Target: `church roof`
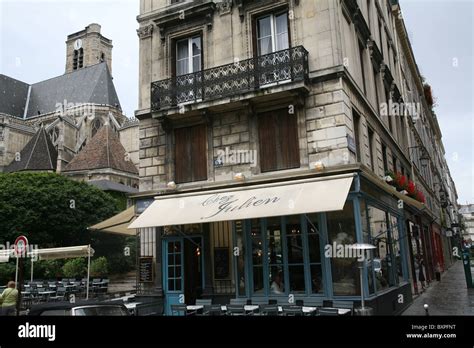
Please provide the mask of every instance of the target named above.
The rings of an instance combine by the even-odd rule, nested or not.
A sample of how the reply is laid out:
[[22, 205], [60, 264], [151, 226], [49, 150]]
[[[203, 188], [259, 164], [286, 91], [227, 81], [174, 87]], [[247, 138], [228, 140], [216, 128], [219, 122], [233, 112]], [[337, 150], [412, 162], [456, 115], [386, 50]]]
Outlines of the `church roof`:
[[58, 153], [51, 141], [44, 128], [45, 127], [41, 127], [23, 149], [20, 153], [19, 162], [15, 159], [3, 170], [6, 172], [33, 171], [55, 171], [57, 166], [57, 159]]
[[[24, 117], [24, 110], [27, 109], [26, 118], [34, 117], [40, 114], [45, 114], [57, 111], [59, 104], [61, 107], [68, 108], [64, 103], [82, 104], [86, 103], [101, 104], [120, 107], [120, 103], [106, 62], [101, 63], [77, 70], [63, 75], [30, 85], [21, 82], [0, 74], [0, 112], [19, 117]], [[31, 88], [28, 97], [28, 90], [30, 86]]]
[[135, 165], [130, 161], [126, 160], [126, 151], [122, 145], [117, 135], [109, 125], [104, 125], [97, 133], [77, 155], [73, 159], [65, 168], [62, 172], [84, 171], [98, 169], [107, 169], [107, 168], [138, 175], [138, 171]]
[[4, 113], [6, 114], [23, 118], [25, 108], [27, 101], [28, 92], [30, 87], [28, 84], [5, 75], [0, 74], [0, 113]]

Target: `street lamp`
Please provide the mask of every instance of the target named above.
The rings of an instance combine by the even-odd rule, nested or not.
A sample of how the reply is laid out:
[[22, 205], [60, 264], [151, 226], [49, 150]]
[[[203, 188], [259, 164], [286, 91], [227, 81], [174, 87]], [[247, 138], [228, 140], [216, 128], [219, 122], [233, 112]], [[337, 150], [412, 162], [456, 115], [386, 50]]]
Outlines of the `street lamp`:
[[366, 251], [375, 249], [377, 248], [373, 245], [365, 243], [357, 243], [352, 245], [351, 244], [351, 248], [355, 250], [362, 250], [364, 254], [364, 256], [360, 262], [359, 266], [360, 280], [361, 303], [361, 307], [359, 311], [360, 315], [369, 315], [371, 311], [367, 308], [366, 310], [365, 303], [364, 291], [363, 280], [363, 274], [364, 262], [366, 259]]

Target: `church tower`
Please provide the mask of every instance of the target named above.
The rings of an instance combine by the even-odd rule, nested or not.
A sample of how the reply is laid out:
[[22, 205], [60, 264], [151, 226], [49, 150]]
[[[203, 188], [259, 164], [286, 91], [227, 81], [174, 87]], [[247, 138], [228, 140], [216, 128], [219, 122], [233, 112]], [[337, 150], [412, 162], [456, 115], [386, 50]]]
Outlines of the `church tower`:
[[79, 69], [100, 63], [105, 61], [107, 64], [110, 72], [112, 72], [112, 41], [101, 35], [101, 25], [94, 23], [92, 23], [83, 30], [69, 35], [66, 42], [67, 48], [66, 73], [69, 73]]

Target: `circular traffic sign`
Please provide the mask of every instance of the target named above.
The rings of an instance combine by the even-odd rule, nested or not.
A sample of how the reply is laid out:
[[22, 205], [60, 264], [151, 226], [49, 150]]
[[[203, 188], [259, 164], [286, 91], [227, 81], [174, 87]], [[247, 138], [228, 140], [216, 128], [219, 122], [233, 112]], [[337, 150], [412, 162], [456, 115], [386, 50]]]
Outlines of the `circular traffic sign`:
[[27, 247], [28, 245], [28, 241], [26, 237], [24, 236], [18, 236], [20, 237], [16, 238], [14, 248], [15, 246], [15, 251], [17, 255], [21, 255], [26, 252]]

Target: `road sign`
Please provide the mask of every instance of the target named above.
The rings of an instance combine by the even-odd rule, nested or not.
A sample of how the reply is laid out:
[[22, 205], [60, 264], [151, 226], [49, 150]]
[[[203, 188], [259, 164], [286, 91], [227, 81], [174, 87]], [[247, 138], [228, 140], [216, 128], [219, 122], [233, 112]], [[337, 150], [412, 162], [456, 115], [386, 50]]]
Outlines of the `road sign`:
[[26, 252], [28, 244], [28, 241], [26, 237], [24, 236], [19, 236], [15, 241], [15, 246], [14, 244], [16, 254], [18, 255], [22, 255]]

